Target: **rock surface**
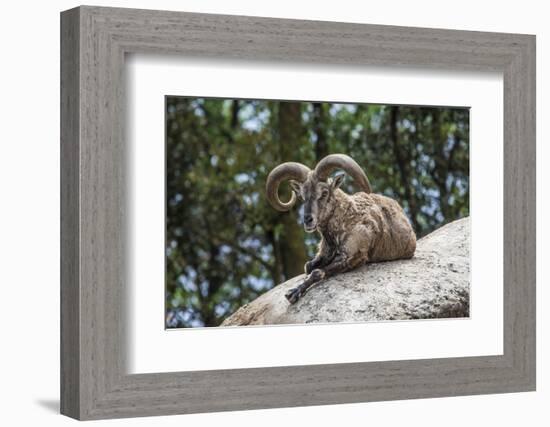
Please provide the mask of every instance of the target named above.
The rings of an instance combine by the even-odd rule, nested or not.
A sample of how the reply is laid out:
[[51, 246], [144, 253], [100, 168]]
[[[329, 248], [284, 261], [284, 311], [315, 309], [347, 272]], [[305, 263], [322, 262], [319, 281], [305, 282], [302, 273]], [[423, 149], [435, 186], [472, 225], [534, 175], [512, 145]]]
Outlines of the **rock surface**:
[[224, 321], [221, 326], [354, 322], [393, 320], [460, 317], [469, 317], [470, 247], [470, 222], [468, 217], [445, 225], [417, 242], [417, 248], [413, 259], [368, 264], [352, 271], [332, 277], [314, 286], [294, 305], [290, 305], [284, 295], [290, 289], [296, 286], [304, 276], [298, 276], [279, 285], [242, 307]]

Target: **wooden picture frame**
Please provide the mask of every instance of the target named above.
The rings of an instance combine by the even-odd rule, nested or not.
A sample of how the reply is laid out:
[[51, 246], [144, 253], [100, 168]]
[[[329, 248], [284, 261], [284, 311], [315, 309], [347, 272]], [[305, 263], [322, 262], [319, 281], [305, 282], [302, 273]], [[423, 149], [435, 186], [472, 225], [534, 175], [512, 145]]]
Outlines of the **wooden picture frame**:
[[[508, 34], [232, 16], [82, 6], [61, 13], [61, 412], [78, 420], [330, 404], [461, 395], [535, 390], [535, 36]], [[125, 278], [127, 272], [125, 226], [124, 60], [126, 53], [156, 53], [211, 57], [293, 61], [319, 64], [407, 66], [455, 70], [488, 70], [504, 73], [504, 260], [503, 355], [416, 360], [126, 375], [125, 367]]]

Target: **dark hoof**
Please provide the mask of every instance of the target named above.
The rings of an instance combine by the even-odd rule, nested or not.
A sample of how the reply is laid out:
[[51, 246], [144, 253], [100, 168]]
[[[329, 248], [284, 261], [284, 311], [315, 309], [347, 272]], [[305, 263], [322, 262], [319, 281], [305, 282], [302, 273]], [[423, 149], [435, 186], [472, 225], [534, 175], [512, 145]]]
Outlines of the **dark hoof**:
[[298, 300], [302, 295], [302, 291], [299, 287], [289, 290], [285, 295], [286, 299], [288, 300], [290, 304], [295, 304]]

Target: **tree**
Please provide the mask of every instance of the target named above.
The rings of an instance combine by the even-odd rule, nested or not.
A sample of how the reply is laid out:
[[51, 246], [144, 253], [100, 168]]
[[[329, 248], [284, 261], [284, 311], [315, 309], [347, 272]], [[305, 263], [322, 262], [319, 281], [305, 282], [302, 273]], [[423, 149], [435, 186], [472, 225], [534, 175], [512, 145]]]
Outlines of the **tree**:
[[[282, 225], [277, 249], [279, 250], [282, 263], [283, 278], [287, 279], [297, 275], [303, 273], [304, 265], [307, 260], [303, 228], [299, 223], [296, 208], [288, 212], [280, 213]], [[295, 160], [300, 150], [305, 141], [305, 131], [302, 124], [301, 109], [301, 103], [297, 102], [285, 102], [278, 105], [278, 127], [279, 163]], [[283, 197], [288, 198], [291, 196], [288, 188], [283, 193]]]

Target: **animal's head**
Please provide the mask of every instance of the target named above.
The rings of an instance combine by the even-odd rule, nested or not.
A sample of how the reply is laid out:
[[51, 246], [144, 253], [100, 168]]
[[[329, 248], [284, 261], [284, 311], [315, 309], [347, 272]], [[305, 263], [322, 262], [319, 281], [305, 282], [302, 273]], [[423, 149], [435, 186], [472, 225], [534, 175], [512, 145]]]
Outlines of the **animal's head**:
[[[329, 217], [335, 206], [334, 192], [340, 187], [344, 180], [345, 174], [339, 174], [332, 178], [328, 176], [336, 169], [341, 169], [351, 176], [362, 191], [371, 192], [370, 184], [364, 172], [356, 162], [348, 156], [343, 154], [331, 154], [322, 159], [313, 170], [300, 163], [292, 162], [283, 163], [272, 170], [268, 177], [266, 187], [267, 199], [277, 211], [287, 211], [291, 209], [299, 198], [304, 202], [303, 221], [306, 232], [312, 232]], [[291, 199], [287, 202], [282, 202], [279, 197], [278, 192], [280, 184], [289, 179], [292, 190]]]

